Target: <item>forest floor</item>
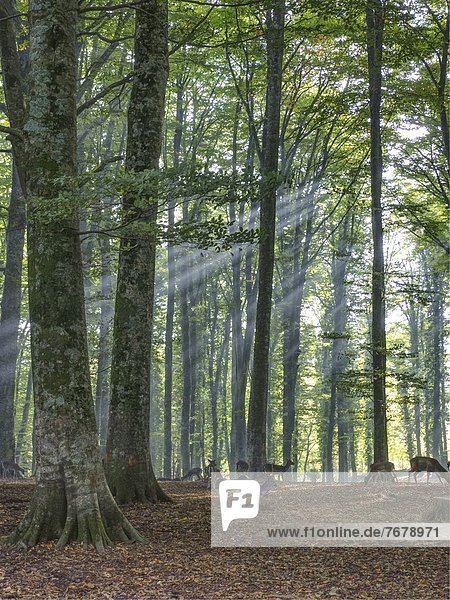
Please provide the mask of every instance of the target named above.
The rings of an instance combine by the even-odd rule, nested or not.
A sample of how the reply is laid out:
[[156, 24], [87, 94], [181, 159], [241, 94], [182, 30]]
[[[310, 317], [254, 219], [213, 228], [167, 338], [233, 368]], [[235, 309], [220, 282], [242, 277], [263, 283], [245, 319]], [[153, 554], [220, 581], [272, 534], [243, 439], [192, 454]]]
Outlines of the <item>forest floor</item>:
[[[145, 544], [120, 544], [102, 555], [73, 544], [58, 552], [52, 544], [43, 544], [28, 550], [6, 545], [0, 546], [0, 599], [109, 599], [120, 600], [225, 598], [230, 599], [273, 599], [296, 600], [329, 598], [333, 600], [341, 598], [384, 600], [449, 599], [449, 551], [445, 548], [282, 548], [210, 548], [210, 503], [209, 494], [202, 483], [164, 482], [163, 486], [176, 502], [152, 507], [135, 506], [124, 509], [130, 520], [149, 541]], [[0, 537], [10, 532], [23, 514], [31, 497], [33, 486], [32, 481], [10, 482], [0, 481]]]

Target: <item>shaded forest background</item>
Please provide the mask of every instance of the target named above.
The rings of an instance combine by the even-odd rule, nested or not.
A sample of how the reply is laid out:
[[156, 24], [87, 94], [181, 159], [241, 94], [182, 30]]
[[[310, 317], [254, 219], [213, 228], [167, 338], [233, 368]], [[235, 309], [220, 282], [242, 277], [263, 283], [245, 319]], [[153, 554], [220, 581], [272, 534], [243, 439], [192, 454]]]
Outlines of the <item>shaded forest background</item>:
[[[259, 377], [253, 363], [257, 295], [259, 242], [268, 232], [258, 229], [266, 102], [266, 12], [257, 2], [207, 3], [188, 1], [169, 2], [169, 75], [160, 169], [131, 174], [124, 169], [128, 109], [134, 65], [134, 4], [83, 2], [77, 40], [78, 186], [77, 205], [81, 212], [80, 230], [91, 379], [101, 450], [106, 450], [115, 291], [123, 212], [121, 197], [156, 198], [158, 244], [156, 258], [153, 340], [147, 344], [151, 353], [150, 448], [156, 476], [177, 477], [214, 457], [225, 471], [247, 456], [246, 433], [251, 383]], [[337, 3], [325, 1], [287, 3], [285, 11], [275, 235], [275, 257], [269, 350], [269, 387], [267, 417], [267, 460], [280, 464], [292, 457], [297, 470], [365, 470], [373, 462], [372, 253], [369, 98], [365, 2]], [[383, 211], [386, 323], [386, 386], [389, 459], [404, 468], [413, 455], [429, 455], [447, 464], [448, 393], [445, 386], [448, 369], [448, 255], [449, 159], [448, 98], [449, 2], [406, 0], [387, 3], [384, 13], [383, 72], [381, 120], [383, 159]], [[11, 405], [14, 411], [15, 460], [31, 474], [33, 470], [33, 403], [28, 306], [24, 201], [13, 165], [4, 86], [0, 90], [0, 124], [4, 127], [0, 145], [1, 305], [0, 336], [0, 427], [4, 431]], [[23, 78], [29, 68], [27, 3], [17, 2], [14, 23]], [[139, 235], [140, 216], [134, 220], [134, 235]], [[41, 208], [51, 222], [52, 205]]]

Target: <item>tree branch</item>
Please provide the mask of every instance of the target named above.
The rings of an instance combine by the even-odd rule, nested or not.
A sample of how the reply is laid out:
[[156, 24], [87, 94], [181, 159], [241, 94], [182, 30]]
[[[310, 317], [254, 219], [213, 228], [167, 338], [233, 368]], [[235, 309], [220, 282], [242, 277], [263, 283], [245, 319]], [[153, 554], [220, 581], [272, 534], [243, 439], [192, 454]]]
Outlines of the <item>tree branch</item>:
[[0, 132], [17, 137], [22, 140], [24, 139], [24, 135], [22, 131], [18, 129], [9, 127], [3, 126], [0, 125]]
[[212, 12], [216, 6], [212, 6], [203, 17], [199, 19], [199, 20], [183, 39], [177, 43], [171, 48], [169, 52], [169, 57], [173, 54], [183, 46], [190, 41], [191, 41], [195, 34], [195, 33], [207, 19]]
[[84, 111], [92, 106], [99, 100], [107, 96], [110, 92], [118, 87], [124, 87], [131, 79], [134, 74], [130, 73], [120, 80], [111, 84], [105, 88], [100, 92], [85, 102], [80, 105], [77, 109], [77, 115], [79, 115]]

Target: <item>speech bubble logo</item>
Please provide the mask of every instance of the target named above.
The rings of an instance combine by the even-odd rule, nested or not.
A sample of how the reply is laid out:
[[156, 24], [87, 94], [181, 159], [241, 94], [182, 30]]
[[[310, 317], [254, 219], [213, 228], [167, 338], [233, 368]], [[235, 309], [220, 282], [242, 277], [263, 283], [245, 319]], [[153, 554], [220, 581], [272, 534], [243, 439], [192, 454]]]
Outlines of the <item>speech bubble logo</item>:
[[248, 480], [236, 479], [234, 480], [225, 480], [220, 482], [219, 487], [219, 494], [222, 522], [222, 531], [227, 531], [230, 524], [233, 520], [240, 519], [249, 519], [254, 518], [258, 515], [260, 498], [260, 485], [258, 481], [254, 480]]

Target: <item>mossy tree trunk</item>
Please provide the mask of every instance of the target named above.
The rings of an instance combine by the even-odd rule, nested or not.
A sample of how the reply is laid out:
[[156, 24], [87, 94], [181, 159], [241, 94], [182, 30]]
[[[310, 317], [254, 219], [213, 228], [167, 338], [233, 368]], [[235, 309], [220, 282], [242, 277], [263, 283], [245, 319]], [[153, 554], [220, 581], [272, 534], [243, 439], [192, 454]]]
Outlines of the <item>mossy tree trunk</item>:
[[[120, 246], [114, 325], [111, 376], [111, 398], [105, 461], [105, 470], [110, 488], [119, 503], [141, 502], [145, 503], [168, 499], [157, 483], [151, 463], [149, 444], [150, 371], [155, 267], [157, 198], [147, 198], [144, 204], [143, 198], [129, 195], [123, 199], [124, 219], [124, 232]], [[167, 2], [159, 0], [146, 0], [136, 11], [135, 34], [135, 59], [134, 76], [128, 115], [128, 130], [126, 160], [126, 170], [137, 173], [151, 169], [158, 169], [161, 146], [166, 86], [168, 74]], [[130, 221], [145, 224], [146, 228], [135, 234], [126, 224]]]
[[68, 197], [76, 195], [75, 185], [71, 182], [76, 175], [76, 65], [75, 50], [78, 4], [76, 0], [40, 0], [30, 2], [30, 65], [32, 86], [26, 130], [28, 161], [24, 169], [27, 173], [29, 298], [31, 327], [31, 346], [35, 403], [35, 432], [37, 463], [37, 485], [28, 511], [8, 540], [31, 546], [41, 541], [57, 539], [59, 547], [73, 540], [93, 546], [100, 550], [115, 541], [142, 540], [140, 536], [122, 514], [109, 491], [100, 461], [90, 380], [84, 305], [82, 266], [76, 206], [70, 215], [58, 209], [61, 195]]

